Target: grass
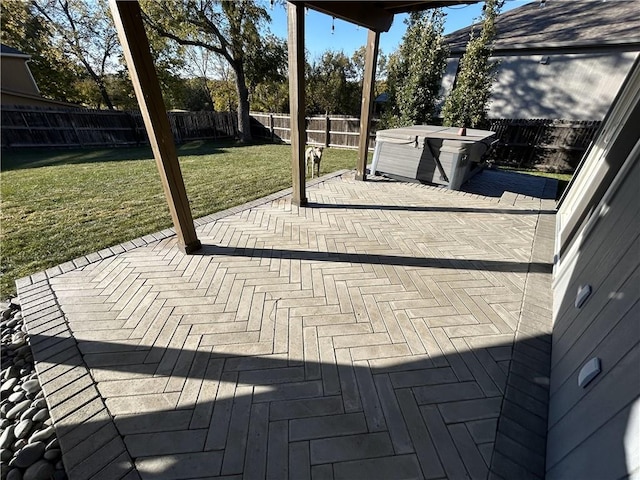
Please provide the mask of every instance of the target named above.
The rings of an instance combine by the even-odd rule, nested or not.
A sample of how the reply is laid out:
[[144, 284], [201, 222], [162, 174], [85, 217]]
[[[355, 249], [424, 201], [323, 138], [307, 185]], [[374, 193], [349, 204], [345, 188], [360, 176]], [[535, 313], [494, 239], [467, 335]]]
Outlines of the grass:
[[[15, 280], [89, 253], [172, 226], [171, 220], [151, 150], [142, 148], [129, 148], [82, 150], [49, 150], [7, 151], [2, 154], [1, 190], [2, 206], [0, 219], [2, 249], [0, 289], [0, 299], [15, 293]], [[253, 200], [291, 186], [291, 146], [267, 144], [244, 146], [228, 143], [192, 142], [179, 147], [180, 163], [194, 219]], [[328, 149], [324, 151], [321, 175], [343, 168], [354, 169], [357, 153], [350, 150]]]

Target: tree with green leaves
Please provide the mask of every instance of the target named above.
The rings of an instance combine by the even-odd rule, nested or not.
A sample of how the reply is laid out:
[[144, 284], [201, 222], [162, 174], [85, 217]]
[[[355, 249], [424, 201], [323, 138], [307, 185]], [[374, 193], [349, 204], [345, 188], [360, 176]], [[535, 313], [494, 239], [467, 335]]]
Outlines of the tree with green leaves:
[[353, 114], [359, 112], [360, 104], [359, 86], [357, 82], [355, 69], [352, 62], [343, 52], [326, 50], [319, 59], [311, 64], [309, 69], [307, 87], [307, 113]]
[[75, 59], [82, 65], [97, 88], [104, 105], [109, 109], [113, 110], [114, 106], [107, 88], [106, 76], [117, 69], [120, 50], [115, 29], [106, 0], [33, 0], [32, 4], [35, 10], [46, 22], [48, 26], [52, 31], [55, 45], [64, 54]]
[[411, 12], [409, 18], [405, 21], [408, 27], [398, 51], [389, 58], [388, 77], [389, 108], [384, 117], [386, 126], [403, 126], [432, 123], [448, 55], [448, 49], [443, 39], [445, 13], [440, 8], [416, 12]]
[[485, 0], [482, 17], [482, 27], [480, 33], [477, 37], [472, 27], [470, 38], [460, 62], [458, 73], [452, 90], [445, 102], [442, 112], [443, 125], [476, 128], [486, 126], [487, 120], [487, 115], [492, 84], [495, 78], [497, 62], [490, 62], [492, 51], [492, 43], [496, 33], [495, 21], [502, 5], [502, 0]]
[[215, 0], [175, 0], [163, 2], [149, 0], [142, 3], [145, 20], [157, 33], [182, 45], [198, 46], [213, 52], [225, 59], [233, 71], [238, 102], [238, 129], [241, 141], [251, 141], [249, 92], [247, 73], [247, 65], [251, 58], [259, 58], [264, 43], [261, 31], [270, 18], [265, 8], [250, 0], [225, 1]]

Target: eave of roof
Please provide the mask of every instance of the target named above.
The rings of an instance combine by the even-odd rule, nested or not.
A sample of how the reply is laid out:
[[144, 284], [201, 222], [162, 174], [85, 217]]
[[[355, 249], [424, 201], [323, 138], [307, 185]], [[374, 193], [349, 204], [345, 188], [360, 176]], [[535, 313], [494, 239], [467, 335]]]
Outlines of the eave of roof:
[[290, 3], [298, 4], [369, 29], [378, 32], [386, 32], [390, 28], [395, 14], [447, 6], [476, 3], [481, 0], [426, 0], [374, 1], [370, 2], [354, 1], [334, 1], [312, 0], [310, 1], [294, 1]]
[[8, 57], [13, 57], [20, 58], [29, 59], [32, 57], [31, 56], [24, 53], [19, 50], [12, 47], [10, 47], [4, 44], [0, 44], [0, 55]]

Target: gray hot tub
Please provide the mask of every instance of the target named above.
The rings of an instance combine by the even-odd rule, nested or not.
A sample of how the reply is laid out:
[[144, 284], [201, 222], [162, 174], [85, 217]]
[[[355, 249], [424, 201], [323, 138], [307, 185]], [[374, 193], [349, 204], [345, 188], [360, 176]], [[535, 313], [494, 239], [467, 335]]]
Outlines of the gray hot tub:
[[376, 142], [371, 171], [375, 174], [386, 174], [390, 176], [447, 186], [449, 189], [456, 190], [466, 181], [478, 171], [478, 166], [483, 156], [488, 150], [494, 139], [495, 132], [468, 128], [465, 136], [458, 135], [459, 128], [424, 125], [407, 127], [377, 131]]

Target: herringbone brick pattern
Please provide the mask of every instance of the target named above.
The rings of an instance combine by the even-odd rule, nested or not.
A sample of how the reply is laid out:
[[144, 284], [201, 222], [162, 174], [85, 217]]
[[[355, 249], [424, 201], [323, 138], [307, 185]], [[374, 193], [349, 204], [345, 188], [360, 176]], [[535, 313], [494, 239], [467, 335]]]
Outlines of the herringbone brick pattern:
[[[172, 237], [89, 264], [50, 279], [50, 286], [81, 355], [57, 361], [76, 373], [68, 385], [42, 382], [50, 403], [62, 402], [69, 388], [78, 400], [68, 410], [92, 408], [115, 421], [95, 424], [87, 443], [66, 442], [65, 463], [72, 478], [113, 475], [176, 479], [213, 477], [293, 479], [414, 478], [487, 478], [531, 256], [540, 201], [528, 197], [514, 206], [492, 199], [413, 184], [382, 181], [355, 182], [350, 175], [322, 183], [308, 191], [310, 207], [298, 210], [286, 197], [201, 226], [197, 231], [204, 247], [197, 255], [183, 256]], [[111, 455], [109, 469], [93, 472], [85, 465], [90, 454]], [[37, 329], [32, 322], [31, 335], [50, 335], [58, 330]], [[52, 411], [64, 423], [66, 411]], [[44, 376], [55, 366], [40, 366]]]

